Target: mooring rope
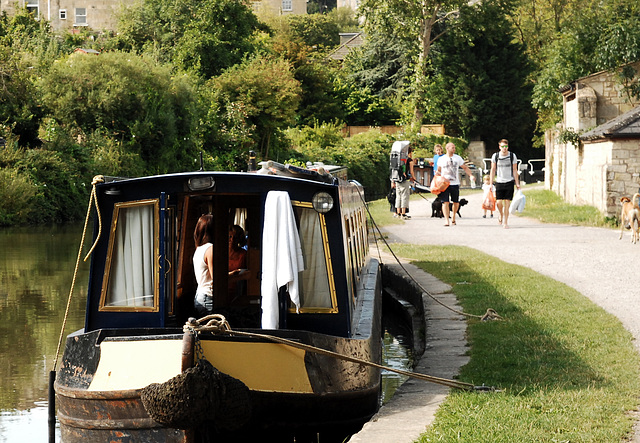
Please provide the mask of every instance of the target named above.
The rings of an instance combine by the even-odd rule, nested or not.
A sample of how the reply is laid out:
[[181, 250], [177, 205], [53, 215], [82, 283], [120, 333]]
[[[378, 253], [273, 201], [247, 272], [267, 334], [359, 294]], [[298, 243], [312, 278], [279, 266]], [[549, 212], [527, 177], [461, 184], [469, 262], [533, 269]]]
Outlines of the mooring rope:
[[332, 357], [338, 359], [355, 363], [369, 366], [403, 375], [409, 377], [418, 379], [453, 388], [470, 391], [477, 390], [487, 390], [487, 387], [477, 387], [469, 383], [437, 377], [429, 375], [393, 368], [369, 361], [353, 357], [310, 345], [275, 336], [267, 334], [253, 333], [233, 330], [223, 315], [217, 314], [212, 314], [197, 320], [194, 318], [190, 318], [183, 328], [184, 332], [198, 333], [199, 332], [210, 332], [214, 334], [226, 334], [232, 336], [239, 336], [263, 339], [293, 347], [309, 352]]
[[65, 329], [68, 318], [72, 296], [74, 289], [85, 239], [86, 235], [86, 232], [91, 212], [92, 204], [95, 200], [96, 210], [98, 214], [99, 229], [99, 233], [94, 244], [88, 254], [85, 256], [84, 261], [89, 257], [95, 247], [100, 236], [101, 228], [101, 221], [96, 192], [96, 185], [104, 181], [103, 176], [99, 175], [100, 176], [95, 176], [92, 182], [92, 190], [89, 198], [89, 202], [82, 235], [75, 267], [66, 307], [55, 356], [52, 370], [55, 371], [56, 369]]
[[[408, 270], [397, 256], [382, 234], [380, 229], [374, 219], [364, 198], [361, 191], [357, 189], [364, 204], [370, 219], [375, 228], [374, 237], [376, 241], [376, 245], [378, 245], [378, 238], [375, 234], [375, 231], [377, 231], [381, 240], [383, 241], [398, 264], [412, 281], [428, 296], [437, 303], [449, 310], [460, 315], [472, 318], [477, 318], [482, 321], [495, 320], [504, 320], [493, 308], [488, 308], [483, 315], [470, 314], [453, 308], [445, 304], [439, 300], [418, 282]], [[379, 247], [378, 248], [378, 255], [381, 263], [382, 262]]]

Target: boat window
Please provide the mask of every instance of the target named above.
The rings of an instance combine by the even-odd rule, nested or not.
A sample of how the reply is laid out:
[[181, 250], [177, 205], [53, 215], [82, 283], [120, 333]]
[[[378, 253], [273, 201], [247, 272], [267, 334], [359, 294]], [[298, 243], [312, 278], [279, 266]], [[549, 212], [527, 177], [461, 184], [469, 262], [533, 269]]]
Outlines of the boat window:
[[337, 305], [335, 295], [335, 288], [330, 283], [329, 274], [332, 273], [329, 253], [324, 215], [320, 214], [308, 207], [294, 206], [295, 211], [299, 221], [299, 231], [305, 266], [305, 270], [301, 272], [299, 280], [301, 312], [337, 312]]
[[158, 236], [158, 215], [159, 199], [148, 200], [115, 204], [106, 268], [100, 304], [100, 310], [113, 310], [158, 311], [157, 297], [158, 289], [157, 281], [158, 269]]

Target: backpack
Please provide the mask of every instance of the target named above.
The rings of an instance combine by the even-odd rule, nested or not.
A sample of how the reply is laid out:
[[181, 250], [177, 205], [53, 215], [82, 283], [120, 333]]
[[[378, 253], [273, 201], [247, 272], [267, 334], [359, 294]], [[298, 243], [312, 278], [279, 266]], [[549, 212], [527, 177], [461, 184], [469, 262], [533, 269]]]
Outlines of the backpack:
[[409, 141], [397, 141], [393, 143], [390, 155], [390, 162], [391, 180], [395, 182], [401, 182], [410, 177], [410, 173], [407, 167], [408, 152], [410, 143]]
[[[513, 160], [514, 156], [513, 152], [509, 151], [510, 166], [510, 171], [512, 178], [516, 179], [515, 178], [513, 175], [513, 167], [512, 169], [513, 164]], [[496, 170], [497, 168], [497, 164], [499, 157], [499, 152], [497, 152], [493, 154], [492, 160], [495, 164], [496, 162]]]

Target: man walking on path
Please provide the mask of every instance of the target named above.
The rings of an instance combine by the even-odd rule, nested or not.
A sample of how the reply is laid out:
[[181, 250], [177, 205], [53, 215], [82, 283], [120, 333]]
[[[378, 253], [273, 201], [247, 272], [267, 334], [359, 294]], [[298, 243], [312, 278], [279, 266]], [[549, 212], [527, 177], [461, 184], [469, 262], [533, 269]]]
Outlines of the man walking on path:
[[451, 198], [452, 206], [452, 213], [451, 224], [456, 226], [456, 215], [459, 205], [459, 167], [463, 168], [467, 174], [471, 177], [472, 173], [469, 167], [465, 165], [464, 160], [459, 155], [455, 154], [455, 144], [450, 142], [445, 145], [446, 153], [438, 159], [437, 175], [441, 175], [448, 180], [450, 183], [446, 190], [441, 193], [439, 197], [443, 204], [443, 213], [446, 219], [445, 226], [449, 226], [450, 211], [449, 208], [449, 201]]
[[514, 191], [514, 184], [520, 190], [519, 177], [517, 173], [517, 158], [509, 149], [508, 140], [502, 139], [499, 143], [500, 152], [492, 154], [491, 161], [491, 170], [489, 175], [490, 187], [495, 182], [497, 206], [499, 217], [498, 221], [502, 224], [503, 228], [509, 228], [508, 221], [510, 204], [513, 199]]

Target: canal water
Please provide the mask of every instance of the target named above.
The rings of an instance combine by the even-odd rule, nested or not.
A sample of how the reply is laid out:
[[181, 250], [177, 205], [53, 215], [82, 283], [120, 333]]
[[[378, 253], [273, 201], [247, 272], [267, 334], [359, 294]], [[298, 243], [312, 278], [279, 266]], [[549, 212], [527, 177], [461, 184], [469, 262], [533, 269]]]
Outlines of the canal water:
[[[48, 427], [48, 383], [49, 373], [53, 368], [58, 342], [66, 308], [82, 233], [82, 225], [65, 225], [61, 226], [6, 228], [0, 229], [0, 443], [29, 442], [47, 442], [49, 434]], [[81, 328], [84, 322], [85, 302], [89, 265], [81, 259], [64, 335]], [[384, 363], [394, 368], [408, 369], [411, 362], [405, 345], [405, 333], [395, 327], [392, 320], [386, 329], [384, 340]], [[405, 378], [396, 374], [384, 371], [382, 401], [388, 400]], [[84, 245], [85, 252], [91, 247], [89, 238]], [[62, 357], [64, 339], [58, 359], [58, 366]], [[56, 441], [60, 441], [59, 429], [56, 429]]]

